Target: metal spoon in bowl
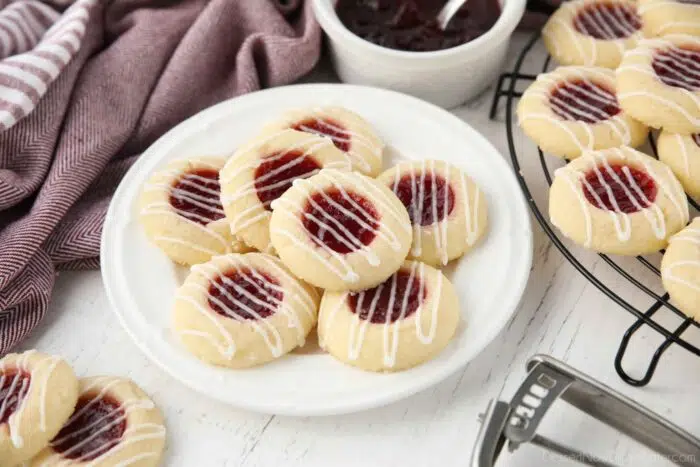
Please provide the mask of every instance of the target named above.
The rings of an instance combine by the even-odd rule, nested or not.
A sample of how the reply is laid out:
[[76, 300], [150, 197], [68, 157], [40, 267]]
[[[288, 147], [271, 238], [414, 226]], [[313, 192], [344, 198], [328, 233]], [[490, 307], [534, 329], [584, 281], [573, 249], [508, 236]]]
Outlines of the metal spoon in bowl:
[[468, 0], [448, 0], [436, 17], [438, 23], [440, 27], [440, 29], [444, 30], [449, 22], [456, 13]]

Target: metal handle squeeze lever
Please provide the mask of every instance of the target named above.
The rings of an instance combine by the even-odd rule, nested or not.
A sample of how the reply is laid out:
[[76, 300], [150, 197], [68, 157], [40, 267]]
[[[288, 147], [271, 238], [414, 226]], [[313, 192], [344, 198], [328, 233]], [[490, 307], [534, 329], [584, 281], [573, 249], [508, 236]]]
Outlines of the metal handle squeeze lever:
[[527, 362], [528, 374], [510, 403], [499, 400], [491, 401], [481, 419], [481, 426], [471, 460], [471, 467], [493, 467], [506, 444], [511, 452], [524, 443], [530, 443], [586, 465], [597, 467], [616, 467], [592, 455], [581, 452], [539, 435], [536, 431], [542, 419], [556, 400], [560, 399], [646, 446], [661, 455], [666, 456], [677, 465], [700, 467], [700, 440], [618, 392], [565, 364], [548, 356], [536, 355]]

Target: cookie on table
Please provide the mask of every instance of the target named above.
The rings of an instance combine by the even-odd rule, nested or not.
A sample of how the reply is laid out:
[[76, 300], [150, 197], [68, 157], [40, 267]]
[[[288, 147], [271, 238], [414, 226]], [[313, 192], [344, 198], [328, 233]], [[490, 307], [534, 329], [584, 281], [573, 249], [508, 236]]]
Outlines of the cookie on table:
[[647, 37], [656, 37], [671, 34], [688, 34], [700, 36], [700, 3], [693, 0], [680, 1], [674, 0], [638, 0], [639, 10], [642, 17], [644, 26], [644, 32]]
[[159, 465], [165, 444], [166, 431], [161, 412], [144, 392], [129, 379], [105, 376], [80, 379], [80, 394], [74, 411], [61, 430], [46, 448], [30, 462], [30, 467], [54, 467], [89, 466], [102, 467], [120, 466], [141, 467], [155, 467]]
[[377, 179], [392, 190], [406, 207], [413, 227], [413, 239], [409, 257], [433, 265], [445, 265], [450, 261], [463, 255], [479, 241], [486, 231], [488, 222], [486, 198], [477, 185], [460, 169], [443, 161], [429, 160], [401, 163], [381, 174]]
[[285, 192], [296, 179], [309, 177], [319, 172], [321, 168], [328, 167], [350, 170], [351, 166], [349, 157], [336, 147], [331, 139], [291, 129], [266, 131], [236, 151], [221, 171], [221, 199], [231, 231], [249, 245], [260, 251], [270, 251], [269, 223], [272, 209], [270, 204]]
[[630, 148], [624, 147], [599, 151], [591, 151], [556, 171], [549, 198], [549, 212], [552, 223], [566, 236], [578, 244], [599, 252], [624, 255], [636, 255], [655, 252], [665, 248], [670, 237], [679, 231], [687, 224], [689, 217], [687, 199], [682, 187], [668, 166], [653, 158]]
[[270, 230], [272, 244], [279, 257], [296, 276], [317, 287], [330, 290], [359, 290], [375, 286], [385, 280], [398, 269], [407, 256], [412, 240], [412, 230], [408, 213], [401, 201], [385, 184], [360, 174], [332, 169], [325, 169], [313, 177], [296, 181], [288, 191], [274, 202]]
[[695, 218], [691, 224], [679, 233], [672, 237], [664, 255], [661, 265], [662, 281], [673, 303], [686, 315], [697, 320], [700, 316], [700, 218]]
[[659, 137], [657, 143], [659, 159], [670, 167], [683, 186], [686, 192], [692, 197], [700, 200], [700, 133], [689, 135], [683, 135], [670, 133], [663, 131]]
[[562, 4], [549, 19], [541, 33], [548, 52], [562, 65], [586, 65], [603, 67], [613, 69], [618, 66], [625, 51], [634, 47], [642, 37], [642, 19], [638, 13], [636, 2], [623, 0], [572, 0]]
[[374, 288], [358, 292], [325, 292], [321, 304], [318, 329], [320, 345], [338, 360], [368, 371], [397, 371], [416, 366], [433, 358], [446, 347], [456, 332], [460, 317], [458, 298], [452, 284], [440, 271], [420, 262], [407, 261], [388, 279]]
[[539, 75], [537, 79], [524, 93], [518, 105], [517, 112], [519, 123], [525, 133], [532, 139], [546, 152], [569, 159], [579, 157], [583, 151], [603, 149], [624, 145], [636, 147], [644, 143], [649, 129], [643, 124], [635, 120], [622, 109], [616, 97], [616, 87], [614, 71], [603, 68], [570, 66], [558, 68], [551, 72]]
[[9, 354], [0, 360], [0, 464], [8, 466], [18, 465], [30, 459], [43, 449], [58, 432], [72, 413], [78, 399], [78, 381], [71, 367], [63, 359], [31, 350], [21, 354]]
[[347, 155], [352, 165], [352, 169], [370, 176], [376, 176], [381, 172], [385, 145], [368, 122], [358, 115], [348, 109], [337, 106], [328, 106], [305, 109], [297, 109], [288, 111], [279, 118], [264, 127], [263, 133], [274, 132], [290, 128], [296, 130], [331, 138], [335, 146]]
[[666, 131], [683, 134], [700, 133], [700, 38], [687, 35], [669, 35], [661, 38], [641, 40], [638, 47], [626, 53], [620, 66], [616, 71], [618, 98], [623, 109], [632, 117], [654, 128], [662, 128]]
[[243, 368], [263, 364], [279, 357], [304, 344], [307, 335], [316, 323], [320, 297], [315, 289], [295, 278], [276, 257], [262, 253], [249, 253], [244, 255], [233, 254], [216, 257], [206, 263], [193, 266], [189, 275], [177, 292], [173, 313], [173, 327], [180, 340], [188, 351], [203, 361], [216, 365], [233, 368]]
[[148, 181], [144, 187], [140, 197], [140, 218], [148, 238], [170, 257], [174, 261], [183, 265], [192, 265], [207, 261], [213, 256], [227, 253], [248, 251], [250, 248], [231, 234], [220, 200], [219, 171], [225, 164], [225, 159], [216, 157], [201, 157], [171, 162], [166, 168], [155, 173]]

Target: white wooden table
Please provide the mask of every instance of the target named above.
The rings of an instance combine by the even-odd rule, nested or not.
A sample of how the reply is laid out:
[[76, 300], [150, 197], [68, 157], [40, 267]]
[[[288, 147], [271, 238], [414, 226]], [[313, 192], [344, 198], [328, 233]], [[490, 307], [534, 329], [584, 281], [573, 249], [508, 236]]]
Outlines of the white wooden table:
[[[633, 316], [612, 303], [568, 264], [535, 224], [535, 254], [530, 282], [516, 316], [504, 332], [480, 356], [459, 373], [431, 389], [391, 406], [352, 415], [323, 418], [290, 418], [246, 413], [204, 398], [174, 380], [149, 361], [123, 331], [108, 304], [98, 271], [62, 273], [58, 278], [51, 308], [44, 322], [23, 346], [62, 355], [73, 365], [79, 375], [111, 374], [129, 376], [150, 393], [167, 416], [168, 446], [164, 465], [181, 467], [238, 466], [398, 467], [467, 466], [478, 427], [477, 417], [490, 400], [502, 392], [508, 399], [524, 377], [524, 363], [534, 353], [545, 353], [564, 360], [635, 399], [696, 435], [700, 435], [700, 421], [695, 404], [700, 386], [700, 359], [675, 346], [666, 353], [650, 386], [638, 390], [623, 383], [614, 371], [613, 360], [622, 334], [633, 321]], [[650, 466], [668, 465], [666, 461], [563, 404], [544, 421], [541, 433], [598, 455], [618, 465]], [[504, 123], [488, 119], [492, 89], [455, 113], [481, 132], [504, 154], [508, 155]], [[524, 466], [576, 465], [527, 445], [515, 453], [503, 455], [497, 465]], [[625, 362], [628, 368], [642, 371], [661, 338], [652, 331], [640, 330]], [[593, 271], [616, 282], [615, 273], [591, 256]], [[513, 42], [510, 58], [515, 59], [526, 37], [518, 35]], [[309, 80], [334, 80], [324, 65]], [[533, 67], [541, 64], [541, 50], [534, 53]], [[534, 168], [537, 162], [533, 156], [525, 166]], [[688, 338], [700, 344], [697, 333]]]

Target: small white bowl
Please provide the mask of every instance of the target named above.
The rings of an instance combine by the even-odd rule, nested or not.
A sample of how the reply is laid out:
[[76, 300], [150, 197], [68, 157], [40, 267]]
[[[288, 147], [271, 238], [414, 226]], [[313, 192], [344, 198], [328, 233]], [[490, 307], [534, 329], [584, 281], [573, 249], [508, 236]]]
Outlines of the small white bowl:
[[347, 83], [383, 87], [412, 95], [445, 108], [452, 108], [460, 105], [478, 94], [495, 81], [503, 66], [510, 37], [524, 14], [526, 0], [501, 0], [502, 12], [494, 26], [483, 35], [465, 44], [448, 49], [432, 52], [417, 52], [403, 51], [382, 47], [365, 40], [354, 34], [343, 25], [335, 11], [336, 0], [313, 0], [313, 8], [318, 21], [328, 37], [331, 55], [336, 71], [342, 80]]

